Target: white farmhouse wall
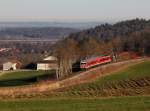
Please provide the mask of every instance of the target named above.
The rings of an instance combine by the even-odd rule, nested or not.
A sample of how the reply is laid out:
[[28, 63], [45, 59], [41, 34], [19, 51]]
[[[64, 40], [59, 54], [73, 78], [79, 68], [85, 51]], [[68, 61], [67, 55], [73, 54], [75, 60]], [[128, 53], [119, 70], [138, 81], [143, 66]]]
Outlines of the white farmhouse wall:
[[5, 71], [12, 70], [10, 69], [16, 70], [17, 68], [16, 67], [17, 63], [7, 62], [8, 63], [4, 63], [3, 66], [3, 70]]
[[51, 70], [51, 66], [50, 68], [49, 64], [42, 63], [38, 63], [37, 66], [37, 70]]

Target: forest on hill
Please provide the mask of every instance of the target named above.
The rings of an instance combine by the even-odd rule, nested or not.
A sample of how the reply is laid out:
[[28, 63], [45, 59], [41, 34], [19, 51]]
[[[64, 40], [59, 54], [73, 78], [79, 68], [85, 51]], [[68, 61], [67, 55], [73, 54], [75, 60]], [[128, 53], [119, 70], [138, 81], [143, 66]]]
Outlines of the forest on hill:
[[104, 24], [91, 29], [85, 30], [75, 33], [70, 34], [68, 37], [63, 40], [58, 42], [55, 46], [56, 47], [54, 51], [55, 56], [57, 56], [59, 60], [59, 64], [61, 71], [59, 72], [59, 76], [62, 77], [72, 73], [72, 65], [78, 61], [88, 57], [102, 55], [102, 54], [111, 55], [113, 56], [117, 59], [119, 53], [124, 52], [129, 52], [136, 53], [140, 56], [149, 56], [150, 54], [150, 20], [140, 19], [136, 18], [138, 19], [123, 21], [112, 25], [110, 24]]
[[118, 37], [129, 37], [130, 35], [131, 34], [135, 32], [140, 32], [150, 27], [150, 20], [140, 19], [137, 18], [137, 19], [130, 20], [119, 22], [115, 24], [104, 24], [97, 26], [97, 27], [86, 30], [81, 31], [78, 33], [74, 33], [71, 35], [69, 36], [71, 37], [78, 41], [79, 41], [83, 40], [87, 38], [94, 37], [100, 40], [108, 41], [109, 40], [112, 38], [120, 36]]
[[[124, 51], [131, 51], [138, 52], [144, 55], [145, 54], [150, 54], [150, 49], [149, 51], [150, 45], [149, 46], [150, 38], [150, 20], [140, 19], [133, 19], [135, 20], [131, 20], [115, 23], [117, 24], [112, 25], [108, 24], [104, 24], [91, 29], [85, 30], [78, 33], [74, 33], [69, 36], [68, 38], [76, 41], [83, 44], [86, 42], [90, 42], [92, 39], [98, 42], [99, 45], [103, 43], [107, 45], [110, 41], [113, 48], [113, 50]], [[86, 48], [83, 46], [85, 51]], [[88, 52], [90, 51], [88, 48]], [[94, 48], [90, 49], [92, 50]], [[92, 44], [90, 45], [92, 46]], [[118, 46], [115, 46], [116, 45]]]

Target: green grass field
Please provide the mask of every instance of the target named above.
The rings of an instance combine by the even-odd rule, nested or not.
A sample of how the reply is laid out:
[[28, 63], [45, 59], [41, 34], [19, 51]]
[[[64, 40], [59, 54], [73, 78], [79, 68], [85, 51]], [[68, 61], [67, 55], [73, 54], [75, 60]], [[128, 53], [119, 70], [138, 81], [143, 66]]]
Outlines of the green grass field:
[[25, 85], [33, 83], [39, 81], [37, 80], [43, 77], [47, 77], [54, 73], [54, 71], [20, 71], [18, 72], [14, 72], [6, 73], [0, 76], [0, 86], [14, 86]]
[[61, 99], [41, 99], [23, 100], [12, 100], [0, 101], [0, 111], [149, 111], [150, 107], [150, 97], [126, 97], [122, 98], [118, 98], [102, 99], [97, 99], [91, 98], [86, 99], [86, 98], [75, 99], [71, 98]]

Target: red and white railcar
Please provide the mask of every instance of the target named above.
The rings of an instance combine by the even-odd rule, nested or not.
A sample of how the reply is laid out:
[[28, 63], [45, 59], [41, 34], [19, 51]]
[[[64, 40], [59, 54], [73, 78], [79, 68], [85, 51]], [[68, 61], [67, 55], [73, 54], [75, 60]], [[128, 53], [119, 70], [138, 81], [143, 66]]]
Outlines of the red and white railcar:
[[82, 69], [86, 69], [94, 67], [98, 65], [104, 64], [112, 62], [112, 60], [111, 56], [101, 56], [97, 57], [93, 57], [85, 60], [82, 60], [80, 63], [80, 68]]

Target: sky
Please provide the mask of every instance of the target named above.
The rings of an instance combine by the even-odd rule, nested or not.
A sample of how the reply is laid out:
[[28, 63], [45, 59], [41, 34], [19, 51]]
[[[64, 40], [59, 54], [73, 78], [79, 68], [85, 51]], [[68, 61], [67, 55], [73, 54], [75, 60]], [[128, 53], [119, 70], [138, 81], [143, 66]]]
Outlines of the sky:
[[138, 18], [136, 17], [141, 18], [150, 19], [150, 0], [0, 0], [0, 21], [69, 21], [73, 22], [74, 21], [116, 21], [129, 19]]

